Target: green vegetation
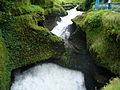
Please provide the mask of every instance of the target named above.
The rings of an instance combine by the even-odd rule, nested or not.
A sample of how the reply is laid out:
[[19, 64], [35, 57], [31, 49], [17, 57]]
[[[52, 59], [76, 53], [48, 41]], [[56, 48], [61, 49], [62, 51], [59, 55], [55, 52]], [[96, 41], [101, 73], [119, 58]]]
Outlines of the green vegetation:
[[79, 3], [79, 7], [77, 7], [77, 10], [82, 11], [86, 11], [90, 9], [90, 7], [91, 9], [94, 4], [95, 4], [95, 0], [82, 0], [80, 4]]
[[0, 90], [9, 90], [11, 83], [11, 71], [20, 67], [22, 67], [31, 64], [36, 63], [40, 61], [46, 60], [52, 57], [56, 57], [61, 55], [64, 50], [63, 40], [54, 35], [46, 28], [44, 28], [43, 24], [42, 24], [45, 19], [45, 15], [50, 14], [54, 14], [57, 12], [56, 16], [57, 15], [63, 15], [66, 13], [62, 6], [56, 5], [51, 0], [47, 1], [49, 0], [0, 0], [1, 9], [0, 10]]
[[103, 88], [101, 89], [104, 90], [120, 90], [120, 79], [119, 78], [115, 78], [109, 82], [111, 83], [107, 85]]
[[[9, 89], [11, 82], [11, 71], [17, 68], [21, 67], [51, 58], [51, 57], [61, 56], [61, 60], [61, 61], [56, 63], [62, 64], [64, 66], [70, 66], [71, 64], [69, 57], [70, 53], [64, 51], [63, 42], [63, 40], [59, 38], [54, 35], [46, 28], [44, 28], [43, 23], [45, 19], [45, 16], [49, 15], [58, 16], [63, 16], [67, 14], [65, 10], [72, 8], [78, 3], [80, 4], [80, 7], [78, 7], [78, 10], [87, 10], [91, 7], [92, 3], [95, 0], [0, 0], [0, 7], [1, 5], [0, 12], [0, 90], [9, 90]], [[113, 13], [107, 10], [105, 11], [93, 12], [85, 13], [82, 15], [77, 17], [73, 20], [80, 29], [75, 33], [79, 33], [79, 30], [83, 30], [86, 34], [87, 39], [88, 47], [97, 59], [96, 63], [101, 66], [105, 67], [110, 70], [116, 74], [120, 75], [120, 45], [120, 14], [116, 13]], [[119, 82], [120, 84], [119, 79], [114, 79], [110, 84], [102, 89], [105, 90], [111, 90], [108, 88], [114, 88], [113, 84], [117, 85]], [[60, 55], [64, 52], [62, 56]], [[115, 87], [119, 89], [120, 87]]]
[[15, 17], [15, 19], [13, 23], [9, 25], [7, 22], [5, 25], [9, 26], [5, 28], [3, 26], [3, 30], [2, 30], [6, 45], [7, 45], [9, 53], [10, 58], [9, 67], [13, 68], [20, 67], [29, 63], [33, 63], [39, 60], [44, 60], [50, 58], [50, 57], [55, 55], [55, 53], [54, 49], [58, 47], [53, 48], [52, 44], [57, 43], [58, 45], [62, 45], [62, 40], [61, 40], [54, 36], [46, 29], [40, 26], [37, 26], [36, 23], [31, 15], [23, 15]]
[[[112, 12], [108, 10], [103, 10], [105, 11], [91, 12], [87, 12], [81, 15], [76, 17], [73, 21], [79, 29], [77, 32], [76, 30], [76, 35], [81, 30], [85, 32], [86, 34], [86, 36], [88, 48], [93, 56], [97, 58], [96, 63], [96, 64], [106, 68], [110, 70], [117, 75], [120, 75], [120, 17], [119, 19], [120, 15], [119, 13], [112, 13]], [[107, 86], [102, 89], [103, 90], [118, 90], [120, 89], [119, 84], [120, 84], [120, 80], [118, 78], [113, 80]], [[79, 39], [79, 36], [78, 37]]]
[[45, 9], [45, 15], [50, 15], [59, 16], [63, 16], [67, 15], [67, 13], [63, 7], [60, 5], [56, 4], [51, 8], [49, 8]]
[[120, 50], [120, 32], [120, 14], [116, 13], [113, 13], [107, 10], [106, 11], [92, 12], [87, 13], [77, 17], [73, 20], [76, 24], [80, 26], [82, 30], [86, 32], [86, 35], [88, 46], [91, 52], [95, 53], [95, 56], [97, 53], [97, 56], [98, 60], [96, 61], [97, 63], [98, 64], [105, 67], [109, 69], [113, 72], [120, 75], [120, 54], [119, 56]]
[[70, 3], [78, 3], [82, 1], [80, 0], [55, 0], [55, 2], [59, 4]]
[[112, 0], [112, 2], [120, 2], [120, 0]]
[[84, 1], [82, 0], [55, 0], [55, 3], [58, 4], [59, 4], [63, 6], [65, 10], [67, 10], [71, 9], [80, 3]]

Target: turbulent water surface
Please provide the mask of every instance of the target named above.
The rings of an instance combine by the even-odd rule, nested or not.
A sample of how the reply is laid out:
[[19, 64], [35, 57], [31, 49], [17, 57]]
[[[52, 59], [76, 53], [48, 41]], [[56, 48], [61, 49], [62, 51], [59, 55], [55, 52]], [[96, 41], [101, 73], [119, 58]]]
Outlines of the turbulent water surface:
[[72, 9], [67, 11], [68, 13], [68, 15], [63, 17], [61, 17], [61, 21], [59, 22], [58, 20], [57, 24], [59, 24], [53, 28], [52, 33], [53, 33], [58, 36], [64, 39], [68, 39], [70, 35], [69, 28], [69, 27], [73, 22], [70, 20], [76, 17], [76, 16], [81, 14], [84, 12], [76, 11], [76, 8], [74, 8]]
[[[22, 73], [17, 73], [15, 76], [15, 80], [12, 85], [11, 88], [11, 90], [86, 90], [84, 82], [84, 76], [81, 72], [64, 68], [58, 65], [50, 63], [48, 63], [46, 64], [38, 65], [29, 69], [30, 70], [25, 71]], [[71, 19], [78, 15], [82, 13], [83, 12], [79, 12], [75, 10], [77, 9], [75, 8], [68, 11], [68, 16], [62, 17], [60, 22], [56, 22], [59, 24], [52, 30], [52, 34], [53, 33], [60, 37], [64, 39], [68, 39], [70, 34], [68, 26], [72, 24], [72, 23]]]
[[84, 80], [83, 75], [81, 72], [70, 70], [59, 66], [51, 63], [47, 64], [44, 64], [36, 66], [35, 67], [28, 70], [23, 73], [18, 75], [15, 77], [15, 81], [12, 86], [11, 89], [12, 90], [85, 90]]

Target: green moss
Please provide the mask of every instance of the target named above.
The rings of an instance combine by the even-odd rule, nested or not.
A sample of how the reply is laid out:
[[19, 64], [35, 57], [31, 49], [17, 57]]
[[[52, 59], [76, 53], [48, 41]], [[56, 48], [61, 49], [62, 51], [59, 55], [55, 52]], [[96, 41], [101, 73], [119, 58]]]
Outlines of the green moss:
[[[52, 35], [48, 30], [42, 27], [38, 26], [37, 25], [32, 16], [33, 15], [20, 15], [22, 16], [17, 16], [12, 24], [10, 24], [9, 29], [4, 29], [3, 32], [6, 44], [8, 48], [10, 58], [9, 67], [14, 67], [12, 68], [20, 67], [27, 64], [34, 63], [37, 61], [42, 60], [43, 60], [47, 59], [56, 54], [55, 48], [52, 46], [56, 43], [58, 45], [62, 45], [63, 43], [61, 39], [57, 38], [57, 37]], [[56, 47], [57, 49], [57, 46]]]
[[120, 79], [119, 78], [115, 78], [109, 82], [111, 83], [107, 85], [103, 88], [100, 90], [120, 90]]
[[72, 62], [70, 58], [71, 53], [69, 52], [65, 52], [62, 54], [63, 55], [58, 58], [61, 60], [57, 60], [54, 62], [64, 67], [71, 68], [72, 64]]
[[69, 10], [75, 7], [77, 5], [73, 3], [67, 3], [69, 4], [64, 4], [62, 5], [65, 10]]
[[81, 0], [81, 3], [80, 1], [78, 8], [77, 6], [77, 10], [82, 11], [86, 11], [93, 7], [94, 3], [95, 5], [95, 0]]
[[52, 7], [54, 8], [49, 8], [45, 9], [45, 15], [51, 15], [51, 14], [55, 16], [63, 16], [67, 15], [67, 13], [61, 5], [56, 4]]
[[[22, 16], [17, 16], [12, 18], [12, 22], [11, 19], [8, 20], [1, 25], [1, 36], [2, 38], [0, 44], [0, 52], [2, 52], [1, 56], [0, 57], [0, 86], [1, 90], [8, 90], [8, 89], [10, 85], [10, 79], [11, 71], [14, 69], [31, 64], [35, 63], [39, 61], [45, 60], [50, 58], [53, 57], [59, 56], [64, 50], [63, 43], [62, 39], [60, 39], [54, 35], [47, 29], [37, 25], [37, 23], [36, 19], [33, 18], [33, 15], [20, 15]], [[7, 58], [9, 55], [9, 59]], [[6, 27], [2, 26], [5, 25]], [[3, 41], [4, 39], [4, 43]]]
[[54, 0], [31, 0], [31, 3], [37, 5], [39, 5], [45, 8], [49, 8], [53, 7], [54, 3]]
[[112, 0], [112, 2], [120, 2], [120, 0]]
[[4, 40], [2, 37], [1, 28], [0, 30], [0, 90], [7, 90], [8, 87], [9, 89], [10, 83], [10, 76], [9, 69], [6, 68], [6, 64], [7, 64], [9, 59], [8, 54], [8, 52], [5, 45]]
[[80, 0], [68, 0], [70, 1], [66, 0], [55, 0], [55, 3], [61, 4], [70, 3], [80, 3], [82, 1]]
[[23, 14], [28, 14], [31, 13], [29, 14], [36, 13], [37, 13], [41, 15], [44, 15], [44, 11], [40, 6], [34, 5], [25, 6], [27, 5], [22, 5], [14, 8], [13, 8], [11, 12], [12, 12], [12, 14], [17, 16]]
[[[44, 11], [43, 7], [46, 8], [51, 8], [52, 10], [52, 4], [51, 0], [48, 2], [45, 1], [45, 4], [42, 3], [33, 5], [33, 1], [31, 5], [31, 2], [32, 0], [0, 0], [0, 5], [2, 6], [0, 10], [0, 90], [9, 90], [11, 82], [11, 71], [17, 68], [21, 67], [41, 61], [54, 57], [60, 56], [63, 51], [64, 53], [64, 49], [63, 40], [54, 35], [47, 29], [42, 26], [43, 21], [45, 20]], [[65, 12], [64, 9], [57, 5], [54, 5], [52, 13], [57, 11], [57, 16], [59, 12], [61, 13]], [[50, 5], [50, 6], [48, 5], [49, 3]], [[36, 1], [38, 0], [34, 0]], [[43, 0], [39, 0], [41, 1]]]
[[8, 16], [12, 15], [16, 16], [28, 14], [36, 14], [43, 17], [44, 15], [44, 9], [39, 5], [32, 5], [30, 1], [31, 0], [23, 0], [25, 1], [18, 0], [20, 1], [16, 0], [14, 1], [8, 1], [10, 2], [6, 1], [0, 1], [0, 5], [3, 7], [0, 9], [0, 15], [10, 15]]
[[120, 75], [120, 57], [120, 39], [120, 14], [118, 13], [113, 13], [107, 10], [106, 11], [92, 12], [86, 13], [73, 19], [74, 22], [81, 27], [82, 30], [86, 32], [86, 35], [88, 47], [93, 54], [94, 55], [98, 55], [96, 56], [98, 60], [95, 62], [100, 65], [107, 68], [113, 72]]

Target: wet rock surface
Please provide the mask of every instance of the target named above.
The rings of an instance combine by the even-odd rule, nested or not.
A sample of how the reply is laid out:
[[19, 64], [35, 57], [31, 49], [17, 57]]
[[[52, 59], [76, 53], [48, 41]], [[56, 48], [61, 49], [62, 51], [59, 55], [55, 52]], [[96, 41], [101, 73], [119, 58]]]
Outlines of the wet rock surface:
[[86, 36], [84, 32], [80, 31], [82, 32], [76, 33], [76, 31], [73, 31], [75, 30], [75, 26], [74, 25], [74, 29], [72, 29], [72, 32], [74, 33], [71, 33], [70, 38], [66, 41], [65, 42], [67, 46], [67, 50], [68, 50], [71, 52], [70, 56], [71, 64], [72, 62], [71, 66], [72, 65], [71, 67], [78, 70], [82, 71], [84, 73], [85, 81], [86, 86], [87, 90], [100, 90], [101, 87], [106, 84], [111, 77], [115, 77], [115, 75], [108, 70], [104, 68], [97, 66], [94, 62], [95, 59], [93, 58], [87, 48], [86, 40]]
[[46, 16], [46, 19], [43, 24], [45, 24], [43, 25], [51, 31], [57, 24], [57, 21], [60, 21], [60, 18], [56, 16]]
[[[85, 83], [87, 90], [100, 90], [101, 87], [107, 83], [110, 78], [116, 76], [108, 70], [104, 68], [100, 67], [95, 64], [95, 60], [91, 55], [88, 49], [87, 50], [86, 36], [85, 32], [83, 32], [78, 30], [79, 28], [74, 24], [70, 24], [72, 25], [67, 26], [66, 30], [62, 33], [60, 37], [62, 37], [64, 39], [64, 43], [66, 50], [66, 52], [69, 52], [69, 64], [63, 65], [64, 64], [64, 60], [63, 62], [59, 59], [53, 59], [53, 58], [49, 60], [49, 62], [53, 62], [65, 67], [69, 67], [67, 68], [78, 70], [83, 72], [84, 74], [85, 79]], [[69, 32], [70, 33], [70, 37], [67, 36], [66, 32]], [[49, 29], [52, 26], [48, 26]], [[54, 20], [53, 24], [55, 22]]]

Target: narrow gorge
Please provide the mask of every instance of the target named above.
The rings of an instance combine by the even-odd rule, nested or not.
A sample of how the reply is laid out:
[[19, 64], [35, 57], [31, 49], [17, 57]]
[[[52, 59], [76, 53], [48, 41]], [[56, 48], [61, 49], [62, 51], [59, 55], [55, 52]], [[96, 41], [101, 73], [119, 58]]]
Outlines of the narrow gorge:
[[[0, 10], [0, 90], [120, 90], [120, 78], [119, 80], [120, 72], [120, 15], [118, 7], [119, 7], [119, 0], [113, 0], [114, 7], [110, 10], [108, 9], [104, 10], [100, 9], [101, 7], [94, 9], [97, 1], [91, 0], [30, 0], [0, 0], [1, 9]], [[107, 7], [107, 0], [106, 2], [105, 2]]]

